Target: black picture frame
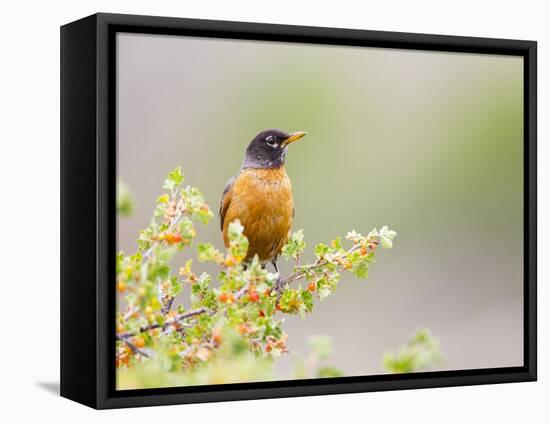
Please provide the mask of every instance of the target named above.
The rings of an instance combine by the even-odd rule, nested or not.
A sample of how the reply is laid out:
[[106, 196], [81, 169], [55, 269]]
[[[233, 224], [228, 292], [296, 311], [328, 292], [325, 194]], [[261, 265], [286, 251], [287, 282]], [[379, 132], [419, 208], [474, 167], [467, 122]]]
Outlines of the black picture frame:
[[[525, 41], [296, 26], [98, 13], [61, 27], [61, 395], [97, 409], [189, 403], [391, 390], [528, 381], [537, 380], [537, 267], [536, 263], [537, 233], [536, 165], [537, 97], [537, 46], [535, 41]], [[522, 56], [524, 62], [524, 366], [515, 367], [333, 378], [115, 391], [114, 379], [115, 317], [114, 263], [116, 234], [115, 197], [116, 183], [115, 94], [116, 32], [183, 35], [219, 38], [442, 51], [479, 53]]]

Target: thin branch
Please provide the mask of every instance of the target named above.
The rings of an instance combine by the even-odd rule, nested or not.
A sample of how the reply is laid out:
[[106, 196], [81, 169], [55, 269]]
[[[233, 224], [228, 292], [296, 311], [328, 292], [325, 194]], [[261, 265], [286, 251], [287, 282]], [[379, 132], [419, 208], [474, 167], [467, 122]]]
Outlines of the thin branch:
[[135, 354], [139, 354], [145, 357], [150, 358], [151, 356], [149, 353], [144, 350], [139, 348], [127, 338], [130, 338], [125, 336], [119, 335], [117, 335], [117, 339], [118, 339], [125, 343]]
[[175, 297], [171, 296], [164, 302], [163, 301], [163, 305], [161, 309], [161, 313], [164, 315], [166, 315], [170, 310], [174, 301]]
[[[317, 270], [326, 264], [327, 262], [325, 259], [320, 257], [312, 264], [306, 265], [301, 267], [286, 278], [281, 281], [281, 288], [293, 282], [301, 279], [305, 277], [308, 272]], [[356, 251], [361, 248], [361, 244], [356, 244], [343, 254], [336, 256], [338, 259], [342, 259]]]
[[[164, 329], [182, 320], [209, 312], [211, 313], [213, 312], [205, 307], [200, 307], [200, 308], [193, 310], [177, 315], [172, 318], [165, 320], [164, 324], [154, 323], [144, 327], [141, 327], [138, 332], [141, 333], [151, 330], [155, 329], [160, 328]], [[131, 332], [125, 332], [127, 333], [118, 334], [117, 338], [124, 340], [135, 335], [135, 333]]]
[[247, 283], [239, 290], [235, 296], [235, 300], [237, 300], [244, 296], [244, 295], [248, 290], [251, 284]]
[[[319, 257], [315, 262], [311, 264], [298, 267], [297, 266], [298, 270], [290, 274], [287, 278], [279, 280], [276, 284], [276, 288], [278, 295], [280, 295], [285, 286], [291, 284], [291, 283], [304, 278], [308, 272], [315, 271], [328, 263], [324, 258]], [[335, 257], [340, 260], [351, 254], [361, 248], [361, 244], [357, 244], [352, 246], [349, 250], [342, 254]], [[250, 283], [247, 283], [239, 290], [235, 296], [236, 301], [245, 295], [250, 286]]]

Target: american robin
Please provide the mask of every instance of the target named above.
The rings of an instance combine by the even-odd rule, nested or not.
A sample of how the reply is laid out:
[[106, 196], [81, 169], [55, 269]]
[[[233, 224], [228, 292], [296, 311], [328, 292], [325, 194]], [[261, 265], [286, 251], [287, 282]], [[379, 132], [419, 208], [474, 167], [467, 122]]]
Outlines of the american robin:
[[220, 205], [219, 213], [225, 246], [229, 246], [228, 227], [230, 223], [238, 219], [244, 227], [244, 235], [248, 238], [249, 246], [245, 261], [249, 261], [257, 254], [263, 266], [271, 262], [278, 273], [278, 268], [276, 262], [281, 250], [288, 240], [295, 212], [293, 200], [291, 183], [284, 166], [288, 145], [302, 138], [307, 133], [302, 131], [289, 134], [281, 130], [272, 129], [263, 131], [256, 135], [247, 147], [243, 163], [237, 175], [231, 178], [227, 183], [224, 189]]

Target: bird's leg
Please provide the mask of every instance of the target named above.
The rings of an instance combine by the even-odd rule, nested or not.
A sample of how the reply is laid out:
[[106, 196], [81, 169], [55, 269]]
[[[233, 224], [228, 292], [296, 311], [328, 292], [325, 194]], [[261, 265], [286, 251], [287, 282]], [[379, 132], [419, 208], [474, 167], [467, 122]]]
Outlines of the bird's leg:
[[276, 258], [272, 260], [272, 263], [278, 275], [278, 278], [275, 284], [275, 288], [277, 295], [277, 303], [279, 302], [284, 286], [284, 282], [279, 270], [277, 263]]

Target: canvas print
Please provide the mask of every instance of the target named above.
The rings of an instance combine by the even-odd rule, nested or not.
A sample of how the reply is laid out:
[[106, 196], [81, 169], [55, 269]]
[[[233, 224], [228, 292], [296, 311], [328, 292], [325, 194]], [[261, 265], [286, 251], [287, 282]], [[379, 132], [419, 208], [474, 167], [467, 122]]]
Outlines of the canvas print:
[[113, 290], [117, 292], [115, 364], [117, 390], [224, 384], [522, 366], [523, 358], [523, 162], [523, 58], [518, 56], [357, 47], [127, 33], [116, 34], [117, 257]]

